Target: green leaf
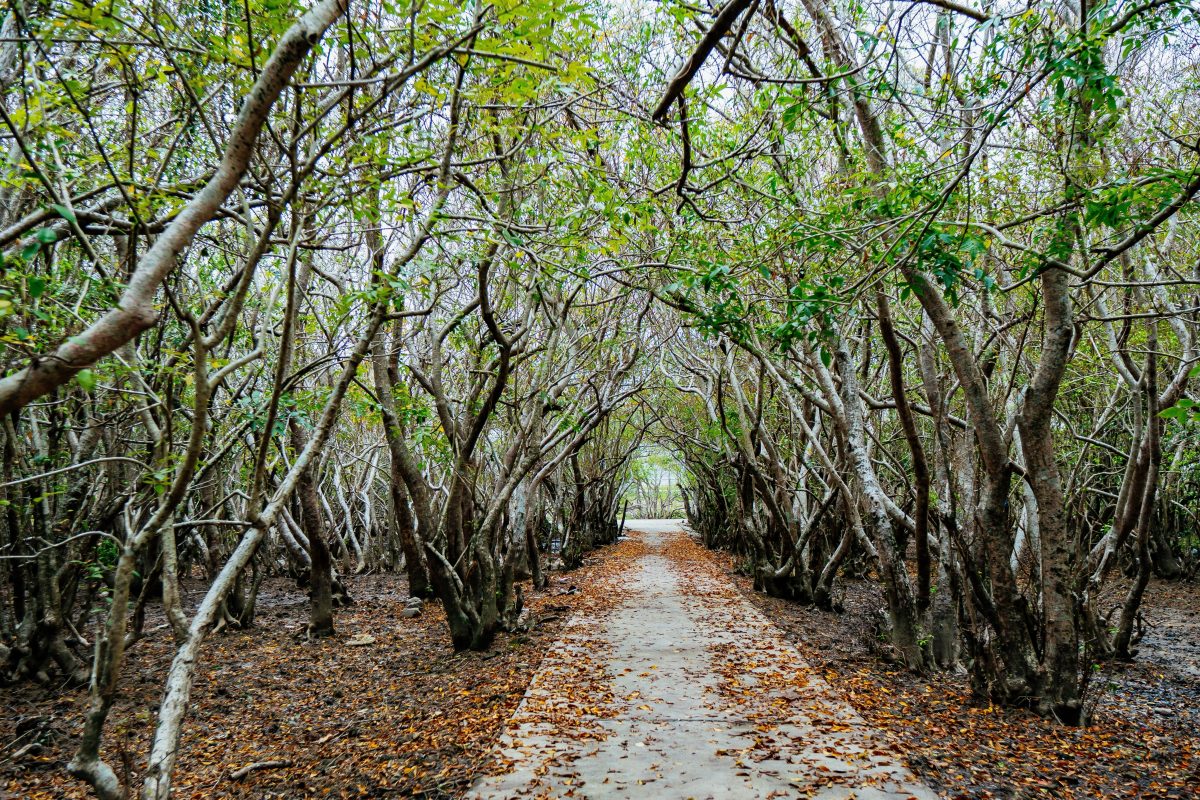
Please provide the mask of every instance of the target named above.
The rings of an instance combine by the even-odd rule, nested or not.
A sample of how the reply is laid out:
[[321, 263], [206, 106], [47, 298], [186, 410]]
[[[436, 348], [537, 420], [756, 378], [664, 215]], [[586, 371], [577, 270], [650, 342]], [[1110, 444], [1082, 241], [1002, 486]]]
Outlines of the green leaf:
[[57, 234], [50, 228], [42, 228], [35, 233], [36, 239], [42, 244], [52, 244], [57, 241]]
[[46, 282], [43, 278], [35, 276], [30, 276], [27, 281], [28, 290], [31, 297], [36, 300], [44, 293], [46, 286]]
[[1168, 408], [1161, 410], [1158, 414], [1159, 418], [1177, 420], [1185, 423], [1196, 419], [1200, 419], [1200, 404], [1195, 401], [1188, 398], [1182, 398], [1174, 405]]
[[76, 380], [79, 384], [86, 392], [90, 392], [95, 388], [97, 380], [93, 371], [89, 369], [85, 369], [76, 374]]
[[784, 127], [790, 130], [794, 129], [796, 122], [800, 115], [805, 110], [805, 103], [796, 103], [784, 109], [781, 116], [781, 120]]
[[58, 204], [51, 204], [49, 207], [58, 213], [62, 217], [72, 223], [77, 225], [77, 218], [74, 212], [69, 208], [64, 205]]

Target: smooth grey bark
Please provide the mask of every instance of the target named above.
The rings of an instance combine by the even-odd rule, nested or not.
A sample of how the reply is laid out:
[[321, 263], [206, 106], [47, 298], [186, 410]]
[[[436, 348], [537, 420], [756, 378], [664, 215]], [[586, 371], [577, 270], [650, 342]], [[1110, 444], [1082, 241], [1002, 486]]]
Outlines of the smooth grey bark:
[[[308, 53], [332, 24], [345, 12], [349, 0], [322, 0], [285, 31], [243, 103], [215, 173], [143, 255], [116, 307], [62, 344], [53, 352], [34, 358], [26, 368], [0, 379], [0, 416], [5, 416], [72, 379], [77, 374], [157, 323], [159, 316], [154, 300], [160, 286], [175, 266], [178, 257], [237, 187], [250, 164], [259, 135], [276, 100]], [[110, 788], [114, 781], [100, 775], [100, 783]]]

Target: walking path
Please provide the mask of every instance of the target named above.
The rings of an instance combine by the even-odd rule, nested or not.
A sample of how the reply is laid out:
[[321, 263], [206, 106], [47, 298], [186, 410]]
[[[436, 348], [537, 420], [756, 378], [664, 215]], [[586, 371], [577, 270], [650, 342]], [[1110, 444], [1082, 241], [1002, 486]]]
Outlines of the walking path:
[[489, 798], [829, 798], [936, 800], [937, 795], [914, 779], [887, 744], [874, 736], [862, 720], [743, 597], [705, 551], [673, 521], [629, 521], [625, 565], [599, 590], [605, 600], [576, 615], [546, 658], [503, 737], [494, 770], [506, 772], [482, 779], [468, 796], [474, 800]]

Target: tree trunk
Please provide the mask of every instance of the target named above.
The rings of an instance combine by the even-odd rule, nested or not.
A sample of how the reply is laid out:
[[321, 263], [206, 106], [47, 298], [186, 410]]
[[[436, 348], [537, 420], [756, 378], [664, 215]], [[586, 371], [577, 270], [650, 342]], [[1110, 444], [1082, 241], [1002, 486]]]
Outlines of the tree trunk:
[[[307, 540], [310, 564], [309, 579], [310, 612], [307, 633], [311, 638], [322, 638], [334, 635], [332, 559], [328, 545], [325, 522], [318, 496], [314, 475], [319, 460], [313, 459], [301, 473], [296, 485], [296, 493], [300, 504], [301, 516], [300, 523]], [[296, 452], [302, 451], [307, 444], [307, 435], [296, 420], [292, 419], [289, 423], [292, 445]]]
[[1043, 273], [1042, 284], [1045, 319], [1041, 360], [1027, 390], [1018, 422], [1029, 482], [1037, 501], [1039, 534], [1041, 541], [1042, 586], [1044, 695], [1038, 702], [1038, 710], [1044, 714], [1052, 714], [1067, 725], [1081, 722], [1082, 707], [1078, 627], [1079, 613], [1075, 598], [1079, 594], [1075, 566], [1078, 561], [1074, 537], [1069, 527], [1050, 423], [1054, 404], [1069, 357], [1073, 333], [1069, 288], [1069, 275], [1061, 269], [1050, 268]]

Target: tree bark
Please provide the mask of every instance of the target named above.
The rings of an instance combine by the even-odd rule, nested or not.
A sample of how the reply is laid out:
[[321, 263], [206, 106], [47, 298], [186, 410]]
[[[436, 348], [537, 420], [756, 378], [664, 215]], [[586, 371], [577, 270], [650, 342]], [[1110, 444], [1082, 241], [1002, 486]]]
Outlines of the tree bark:
[[[308, 635], [313, 638], [324, 638], [334, 635], [332, 559], [328, 545], [325, 521], [317, 493], [315, 474], [318, 461], [313, 459], [301, 473], [296, 484], [296, 493], [300, 504], [301, 516], [300, 522], [306, 538], [310, 565], [308, 588], [310, 597]], [[307, 436], [296, 419], [291, 419], [289, 423], [292, 445], [296, 452], [302, 452], [307, 445]]]
[[1041, 543], [1045, 697], [1039, 701], [1040, 710], [1068, 724], [1079, 724], [1082, 708], [1076, 598], [1078, 591], [1074, 566], [1077, 560], [1074, 538], [1069, 527], [1050, 423], [1057, 394], [1069, 359], [1073, 333], [1068, 273], [1052, 266], [1043, 273], [1044, 333], [1041, 359], [1026, 392], [1018, 424], [1027, 467], [1028, 480], [1037, 500], [1038, 524]]
[[211, 179], [162, 232], [141, 259], [117, 305], [82, 332], [67, 339], [53, 353], [33, 358], [28, 367], [0, 379], [0, 418], [7, 415], [72, 379], [76, 374], [117, 349], [157, 323], [159, 315], [153, 303], [158, 290], [175, 265], [179, 254], [190, 244], [201, 227], [212, 218], [236, 187], [248, 168], [255, 149], [255, 144], [273, 105], [300, 64], [329, 27], [345, 12], [349, 0], [324, 0], [302, 16], [282, 36], [243, 103], [221, 161]]

